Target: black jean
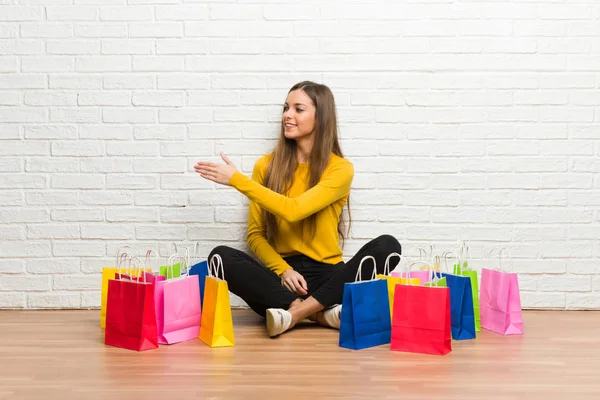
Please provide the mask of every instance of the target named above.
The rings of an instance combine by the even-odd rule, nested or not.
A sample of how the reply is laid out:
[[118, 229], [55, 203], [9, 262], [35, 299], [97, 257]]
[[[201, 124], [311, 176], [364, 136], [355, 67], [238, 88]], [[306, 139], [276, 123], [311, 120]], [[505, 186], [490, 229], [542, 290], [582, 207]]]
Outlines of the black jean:
[[[312, 296], [325, 308], [342, 303], [343, 290], [345, 282], [354, 282], [360, 262], [366, 256], [371, 256], [375, 258], [378, 275], [383, 273], [385, 260], [390, 254], [395, 252], [401, 255], [401, 246], [397, 239], [390, 235], [382, 235], [363, 246], [352, 259], [346, 263], [330, 264], [318, 262], [304, 255], [297, 255], [284, 258], [287, 263], [305, 278], [308, 288], [308, 294], [301, 297], [282, 286], [280, 277], [247, 254], [239, 250], [226, 246], [219, 246], [212, 250], [209, 256], [209, 261], [214, 254], [220, 254], [224, 267], [224, 277], [228, 284], [229, 290], [241, 298], [259, 315], [264, 316], [267, 308], [282, 308], [287, 309], [292, 302], [297, 299]], [[372, 260], [366, 260], [361, 270], [361, 279], [365, 280], [370, 279], [373, 271], [373, 265]], [[397, 256], [389, 260], [392, 267], [398, 262]]]

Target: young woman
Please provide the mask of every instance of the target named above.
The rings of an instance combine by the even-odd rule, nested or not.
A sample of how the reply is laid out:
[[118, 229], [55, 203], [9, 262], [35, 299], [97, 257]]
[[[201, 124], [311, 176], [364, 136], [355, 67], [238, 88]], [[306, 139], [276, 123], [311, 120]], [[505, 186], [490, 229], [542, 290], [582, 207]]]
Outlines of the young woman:
[[[383, 235], [366, 244], [347, 264], [343, 262], [340, 241], [344, 239], [344, 221], [342, 211], [348, 201], [354, 173], [353, 165], [344, 158], [339, 144], [335, 103], [333, 94], [327, 86], [306, 81], [294, 85], [289, 92], [283, 108], [280, 138], [273, 152], [259, 159], [254, 167], [251, 179], [239, 172], [227, 156], [221, 153], [224, 164], [198, 162], [194, 168], [202, 177], [217, 183], [232, 186], [250, 199], [247, 239], [249, 247], [258, 257], [262, 264], [246, 253], [226, 246], [217, 246], [208, 257], [219, 254], [223, 260], [226, 280], [231, 291], [239, 296], [259, 315], [265, 316], [268, 334], [274, 337], [288, 330], [306, 317], [322, 325], [339, 329], [344, 282], [353, 282], [361, 259], [368, 254], [376, 259], [378, 273], [382, 273], [386, 257], [393, 252], [401, 253], [401, 246], [395, 238], [389, 235]], [[370, 279], [373, 267], [365, 264], [362, 270], [362, 279]]]

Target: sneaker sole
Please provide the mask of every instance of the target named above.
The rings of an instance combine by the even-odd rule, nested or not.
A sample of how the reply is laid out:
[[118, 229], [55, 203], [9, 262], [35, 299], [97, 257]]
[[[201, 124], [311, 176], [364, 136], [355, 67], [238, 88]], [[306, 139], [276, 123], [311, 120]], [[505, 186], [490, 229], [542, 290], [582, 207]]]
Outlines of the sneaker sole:
[[275, 324], [275, 319], [274, 321], [275, 316], [268, 309], [266, 312], [266, 324], [268, 335], [271, 337], [275, 337], [275, 335], [273, 335], [273, 331]]

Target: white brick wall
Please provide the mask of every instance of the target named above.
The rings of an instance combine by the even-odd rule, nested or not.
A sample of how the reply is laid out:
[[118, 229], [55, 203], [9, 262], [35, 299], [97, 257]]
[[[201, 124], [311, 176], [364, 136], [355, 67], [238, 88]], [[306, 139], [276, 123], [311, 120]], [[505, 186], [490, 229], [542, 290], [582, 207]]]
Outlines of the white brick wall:
[[462, 0], [349, 1], [143, 0], [3, 0], [0, 7], [0, 308], [98, 307], [101, 266], [111, 263], [120, 242], [158, 250], [165, 262], [172, 242], [200, 241], [203, 258], [217, 243], [244, 247], [247, 200], [237, 192], [205, 182], [193, 173], [192, 165], [199, 159], [216, 159], [223, 150], [249, 175], [255, 160], [274, 146], [281, 104], [290, 85], [307, 78], [328, 84], [336, 94], [343, 148], [356, 167], [352, 201], [355, 224], [346, 251], [348, 258], [369, 239], [383, 233], [392, 233], [405, 244], [434, 243], [439, 250], [453, 249], [461, 239], [470, 242], [475, 269], [491, 264], [484, 257], [491, 248], [506, 247], [511, 252], [513, 269], [520, 274], [523, 305], [527, 308], [600, 309], [600, 101], [600, 6], [589, 0], [531, 1], [527, 2]]

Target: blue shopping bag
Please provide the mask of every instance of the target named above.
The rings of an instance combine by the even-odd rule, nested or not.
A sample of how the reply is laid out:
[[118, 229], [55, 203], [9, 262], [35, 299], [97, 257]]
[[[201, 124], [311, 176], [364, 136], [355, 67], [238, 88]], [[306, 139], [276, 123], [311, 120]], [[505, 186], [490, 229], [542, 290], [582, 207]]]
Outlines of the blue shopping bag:
[[[354, 283], [345, 283], [343, 296], [339, 340], [340, 347], [358, 350], [390, 343], [391, 337], [391, 326], [388, 289], [386, 281], [376, 278], [376, 260], [371, 256], [367, 256], [361, 260]], [[374, 263], [372, 278], [368, 281], [361, 281], [361, 270], [363, 262], [370, 258]]]
[[191, 266], [189, 271], [189, 275], [197, 275], [199, 280], [200, 294], [200, 300], [201, 306], [203, 300], [205, 284], [205, 279], [208, 274], [208, 263], [205, 259], [205, 261], [199, 262]]
[[447, 286], [450, 290], [451, 328], [452, 336], [453, 340], [459, 340], [474, 339], [476, 336], [474, 309], [472, 294], [471, 281], [470, 277], [461, 276], [448, 273], [442, 273], [442, 276], [446, 278], [446, 282]]

